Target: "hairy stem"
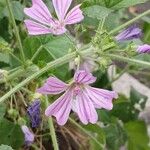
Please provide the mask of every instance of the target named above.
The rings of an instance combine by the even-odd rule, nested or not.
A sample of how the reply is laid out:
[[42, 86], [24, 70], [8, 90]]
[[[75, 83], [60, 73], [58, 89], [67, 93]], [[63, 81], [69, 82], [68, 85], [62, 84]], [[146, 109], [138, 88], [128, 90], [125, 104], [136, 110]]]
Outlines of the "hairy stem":
[[[48, 123], [50, 131], [50, 134], [51, 136], [54, 149], [55, 150], [59, 150], [59, 148], [56, 135], [55, 130], [53, 123], [52, 117], [49, 117], [48, 119]], [[46, 109], [49, 105], [48, 98], [46, 95], [45, 103]]]
[[17, 27], [13, 13], [11, 5], [10, 0], [6, 0], [6, 3], [9, 11], [9, 15], [11, 19], [13, 26], [13, 27], [15, 31], [15, 35], [18, 42], [20, 52], [22, 59], [24, 65], [25, 63], [25, 57], [22, 45], [21, 40], [18, 29], [17, 28]]
[[137, 65], [143, 67], [147, 67], [145, 68], [149, 67], [148, 68], [150, 67], [150, 63], [148, 62], [135, 59], [133, 59], [129, 58], [114, 54], [104, 54], [104, 56], [108, 56], [109, 57], [113, 60], [117, 60], [127, 62], [129, 64]]
[[114, 34], [118, 32], [124, 28], [130, 25], [136, 21], [142, 18], [142, 17], [147, 15], [150, 14], [150, 10], [148, 10], [143, 13], [139, 15], [127, 22], [118, 27], [111, 31], [110, 30], [110, 34]]
[[[27, 78], [16, 86], [11, 90], [3, 96], [0, 99], [0, 103], [4, 102], [4, 101], [17, 91], [25, 85], [29, 83], [32, 80], [36, 78], [44, 73], [50, 69], [58, 67], [66, 63], [67, 63], [76, 57], [76, 52], [74, 52], [69, 54], [68, 54], [49, 63], [43, 68], [37, 72], [33, 73], [30, 77]], [[126, 62], [130, 64], [137, 65], [144, 67], [150, 67], [150, 63], [148, 62], [134, 59], [128, 58], [121, 56], [113, 54], [103, 54], [103, 56], [105, 56], [109, 57], [114, 60], [118, 60]], [[85, 50], [80, 52], [82, 55], [93, 54], [93, 48], [91, 49]], [[17, 74], [16, 75], [17, 77]]]
[[39, 54], [43, 48], [43, 46], [40, 46], [33, 56], [32, 55], [31, 61], [33, 62], [35, 59]]
[[48, 70], [53, 68], [56, 67], [60, 66], [68, 62], [74, 58], [75, 58], [76, 54], [74, 51], [73, 53], [65, 55], [65, 56], [55, 60], [56, 61], [53, 61], [49, 63], [43, 68], [39, 71], [37, 72], [36, 72], [29, 77], [27, 78], [16, 86], [11, 90], [3, 96], [0, 98], [0, 103], [4, 102], [4, 101], [17, 91], [25, 85], [27, 84], [32, 80], [36, 78], [44, 73]]

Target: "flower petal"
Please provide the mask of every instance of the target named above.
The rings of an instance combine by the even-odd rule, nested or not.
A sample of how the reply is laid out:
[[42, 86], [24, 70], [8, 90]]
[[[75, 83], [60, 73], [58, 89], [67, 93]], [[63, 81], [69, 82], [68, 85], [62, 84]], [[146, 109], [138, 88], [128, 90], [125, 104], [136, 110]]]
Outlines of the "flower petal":
[[83, 14], [80, 8], [78, 8], [82, 5], [81, 4], [74, 7], [74, 8], [70, 10], [65, 18], [65, 24], [74, 24], [79, 22], [83, 20], [84, 18]]
[[26, 26], [28, 30], [28, 33], [31, 35], [38, 35], [52, 33], [52, 30], [49, 28], [45, 26], [35, 22], [31, 20], [28, 20], [28, 19], [24, 21]]
[[49, 77], [46, 82], [43, 86], [44, 87], [42, 87], [38, 89], [37, 88], [37, 92], [44, 94], [59, 94], [65, 91], [68, 86], [68, 85], [57, 78], [53, 77]]
[[60, 21], [64, 20], [64, 19], [69, 8], [71, 4], [72, 0], [53, 0], [53, 4], [58, 18], [59, 18]]
[[83, 124], [88, 124], [88, 122], [89, 122], [93, 124], [97, 122], [98, 118], [98, 116], [93, 104], [89, 98], [86, 94], [85, 92], [81, 92], [80, 94], [76, 96], [76, 100], [75, 107], [74, 106], [75, 111], [78, 115], [80, 119]]
[[150, 45], [146, 44], [143, 45], [139, 46], [138, 45], [137, 52], [140, 53], [150, 53]]
[[101, 89], [95, 88], [89, 86], [85, 89], [87, 94], [91, 100], [94, 104], [95, 108], [104, 108], [108, 110], [111, 110], [113, 108], [113, 104], [112, 102], [113, 98], [117, 98], [118, 96], [116, 92], [112, 91], [105, 90]]
[[47, 7], [43, 2], [42, 0], [32, 0], [33, 6], [29, 8], [26, 8], [24, 9], [24, 13], [33, 19], [44, 24], [49, 25], [50, 25], [51, 22], [53, 25], [53, 22], [51, 14]]
[[134, 39], [140, 38], [142, 34], [140, 27], [139, 29], [136, 25], [132, 25], [134, 26], [131, 26], [126, 29], [120, 33], [115, 37], [117, 41], [131, 40]]
[[25, 139], [25, 144], [28, 146], [30, 146], [34, 141], [35, 136], [34, 135], [29, 129], [27, 126], [23, 125], [22, 127], [21, 125], [22, 132], [24, 133]]
[[72, 91], [69, 90], [65, 93], [52, 104], [46, 109], [45, 114], [47, 116], [53, 116], [51, 115], [55, 116], [59, 125], [64, 125], [67, 121], [68, 120], [71, 109], [72, 97], [73, 93], [72, 95]]
[[81, 85], [81, 83], [88, 84], [94, 83], [96, 81], [96, 77], [95, 77], [89, 72], [83, 71], [85, 70], [79, 70], [81, 71], [77, 71], [74, 76], [74, 79], [76, 83], [80, 83]]

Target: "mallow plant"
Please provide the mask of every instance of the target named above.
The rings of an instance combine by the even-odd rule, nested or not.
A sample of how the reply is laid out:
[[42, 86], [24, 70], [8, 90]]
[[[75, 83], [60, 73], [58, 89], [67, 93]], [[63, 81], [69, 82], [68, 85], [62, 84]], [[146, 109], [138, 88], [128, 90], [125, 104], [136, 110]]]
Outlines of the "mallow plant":
[[[107, 134], [107, 130], [115, 121], [118, 126], [123, 128], [121, 121], [124, 123], [117, 115], [110, 121], [110, 116], [111, 112], [120, 111], [113, 106], [121, 102], [122, 95], [106, 85], [102, 86], [99, 80], [103, 81], [103, 76], [100, 77], [100, 73], [106, 73], [109, 67], [123, 61], [127, 64], [127, 68], [121, 70], [121, 75], [131, 66], [137, 66], [143, 68], [150, 68], [150, 62], [135, 58], [140, 55], [149, 55], [150, 51], [150, 47], [149, 43], [133, 42], [141, 39], [145, 35], [139, 25], [138, 27], [137, 21], [146, 15], [150, 14], [150, 10], [145, 11], [137, 16], [112, 30], [108, 30], [106, 23], [109, 16], [112, 12], [113, 8], [106, 8], [107, 6], [100, 6], [95, 2], [84, 1], [80, 2], [72, 0], [34, 0], [23, 8], [22, 12], [25, 16], [19, 26], [16, 20], [13, 5], [10, 0], [6, 0], [6, 5], [8, 9], [9, 19], [11, 23], [19, 55], [10, 51], [7, 52], [18, 62], [17, 66], [10, 69], [4, 68], [0, 71], [1, 76], [0, 83], [10, 89], [1, 96], [0, 100], [0, 104], [10, 104], [10, 109], [6, 114], [7, 118], [19, 125], [24, 138], [22, 145], [36, 149], [48, 149], [42, 143], [44, 136], [50, 139], [49, 134], [51, 135], [51, 144], [54, 150], [60, 149], [60, 145], [57, 138], [58, 134], [57, 128], [64, 130], [62, 134], [68, 133], [64, 136], [73, 136], [68, 129], [70, 124], [78, 128], [94, 142], [92, 149], [116, 149], [110, 147]], [[45, 41], [58, 40], [58, 43], [49, 45], [43, 44], [36, 50], [30, 58], [27, 58], [26, 50], [22, 40], [27, 36], [34, 40], [38, 39], [42, 43]], [[100, 16], [100, 20], [95, 17], [97, 23], [96, 27], [93, 31], [87, 30], [85, 25], [87, 20], [93, 21], [92, 15]], [[44, 61], [39, 61], [41, 55], [45, 53], [46, 47], [48, 47], [48, 51], [52, 58], [48, 63], [44, 54]], [[65, 72], [68, 77], [63, 78], [58, 74], [63, 73], [65, 67]], [[58, 44], [62, 51], [54, 51]], [[105, 140], [99, 140], [99, 136], [104, 136], [105, 131]], [[127, 143], [117, 143], [119, 148]], [[70, 43], [68, 49], [66, 49], [66, 40]], [[85, 42], [87, 34], [90, 41]], [[59, 37], [64, 39], [59, 44]], [[15, 145], [9, 145], [15, 148], [20, 148]], [[5, 47], [5, 52], [8, 45], [3, 43]], [[54, 57], [56, 53], [61, 57]], [[62, 55], [63, 48], [66, 53]], [[33, 46], [31, 41], [31, 52]], [[7, 142], [1, 143], [0, 144], [7, 144]], [[107, 84], [111, 85], [112, 81]], [[35, 45], [40, 44], [35, 42]], [[20, 32], [23, 31], [24, 35]]]

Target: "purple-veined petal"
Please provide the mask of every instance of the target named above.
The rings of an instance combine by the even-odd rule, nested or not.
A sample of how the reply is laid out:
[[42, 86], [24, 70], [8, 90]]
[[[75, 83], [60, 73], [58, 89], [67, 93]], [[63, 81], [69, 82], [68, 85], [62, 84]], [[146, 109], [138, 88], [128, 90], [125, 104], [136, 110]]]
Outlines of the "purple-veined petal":
[[59, 125], [64, 125], [67, 121], [68, 120], [71, 109], [72, 104], [71, 106], [73, 95], [73, 94], [71, 90], [66, 91], [60, 98], [59, 98], [52, 104], [46, 109], [45, 114], [47, 116], [55, 116], [57, 121]]
[[85, 70], [79, 70], [81, 71], [77, 71], [74, 76], [74, 79], [76, 83], [80, 83], [81, 85], [81, 83], [86, 84], [90, 84], [95, 82], [96, 81], [96, 77], [95, 77], [89, 72], [83, 71]]
[[24, 21], [26, 26], [28, 30], [28, 33], [31, 35], [38, 35], [52, 33], [52, 30], [49, 28], [45, 26], [35, 22], [31, 20], [26, 19], [25, 21]]
[[98, 118], [98, 117], [97, 113], [93, 104], [89, 98], [86, 94], [86, 93], [82, 91], [81, 93], [76, 96], [76, 100], [74, 104], [75, 104], [74, 111], [78, 114], [80, 121], [84, 124], [88, 124], [89, 122], [93, 124], [97, 122]]
[[150, 45], [146, 44], [143, 45], [139, 46], [138, 45], [137, 52], [140, 53], [150, 53]]
[[52, 0], [53, 2], [54, 7], [58, 18], [60, 20], [58, 21], [63, 21], [69, 8], [71, 4], [72, 0]]
[[33, 19], [44, 24], [49, 25], [53, 24], [53, 20], [50, 12], [47, 7], [43, 2], [42, 0], [34, 0], [32, 1], [33, 5], [33, 6], [29, 8], [25, 8], [24, 11], [24, 13]]
[[84, 18], [83, 14], [80, 8], [78, 8], [82, 5], [81, 4], [74, 7], [74, 8], [70, 10], [65, 18], [65, 24], [74, 24], [79, 22], [83, 20]]
[[113, 98], [117, 98], [118, 96], [116, 92], [112, 91], [105, 90], [91, 87], [89, 86], [88, 85], [85, 89], [87, 94], [93, 103], [96, 109], [97, 108], [103, 108], [109, 110], [111, 110], [113, 108], [113, 104], [112, 102]]
[[46, 82], [41, 88], [37, 89], [37, 92], [44, 94], [59, 94], [63, 92], [67, 89], [68, 85], [57, 78], [53, 77], [49, 77]]
[[122, 41], [136, 39], [141, 37], [142, 33], [141, 29], [139, 28], [135, 25], [134, 25], [132, 26], [131, 26], [126, 29], [120, 33], [115, 37], [117, 41]]

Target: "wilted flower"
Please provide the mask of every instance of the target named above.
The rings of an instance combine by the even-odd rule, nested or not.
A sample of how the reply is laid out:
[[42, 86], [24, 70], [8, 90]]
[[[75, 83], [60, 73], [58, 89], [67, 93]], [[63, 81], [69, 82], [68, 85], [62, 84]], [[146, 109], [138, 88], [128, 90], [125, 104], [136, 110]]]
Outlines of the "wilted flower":
[[140, 53], [150, 53], [150, 45], [146, 44], [143, 45], [139, 46], [138, 45], [137, 52]]
[[41, 122], [40, 117], [40, 100], [35, 100], [32, 104], [32, 105], [28, 107], [27, 112], [28, 115], [32, 124], [32, 127], [38, 127], [40, 124], [40, 120]]
[[139, 29], [136, 25], [132, 25], [134, 26], [131, 26], [126, 29], [120, 33], [115, 37], [117, 41], [122, 41], [136, 39], [141, 37], [142, 33], [140, 27]]
[[34, 135], [29, 129], [27, 126], [23, 125], [21, 128], [24, 134], [25, 138], [25, 145], [30, 146], [34, 141]]
[[46, 34], [51, 33], [57, 35], [58, 35], [62, 34], [66, 32], [66, 25], [74, 24], [80, 22], [84, 18], [82, 14], [82, 12], [79, 7], [82, 5], [78, 5], [76, 6], [68, 12], [68, 10], [71, 4], [72, 0], [52, 0], [55, 11], [58, 18], [59, 19], [56, 19], [53, 17], [52, 16], [46, 5], [44, 4], [42, 0], [32, 0], [32, 2], [33, 6], [30, 8], [25, 8], [24, 10], [25, 14], [32, 18], [34, 20], [29, 19], [25, 20], [25, 23], [28, 30], [29, 34], [34, 35]]
[[63, 125], [67, 122], [69, 115], [71, 111], [72, 110], [78, 114], [79, 118], [83, 124], [88, 124], [88, 122], [93, 123], [93, 124], [97, 122], [98, 118], [98, 116], [95, 108], [103, 108], [109, 110], [113, 108], [112, 100], [113, 98], [117, 98], [117, 93], [113, 91], [103, 90], [105, 89], [100, 89], [89, 86], [89, 84], [93, 84], [96, 80], [96, 76], [95, 78], [91, 73], [87, 73], [86, 71], [82, 71], [80, 70], [75, 73], [73, 82], [69, 84], [67, 84], [58, 79], [54, 77], [52, 77], [48, 78], [46, 82], [43, 87], [42, 87], [37, 90], [39, 93], [46, 94], [59, 94], [65, 91], [65, 93], [60, 97], [52, 104], [47, 108], [45, 112], [46, 116], [55, 116], [59, 125]]

